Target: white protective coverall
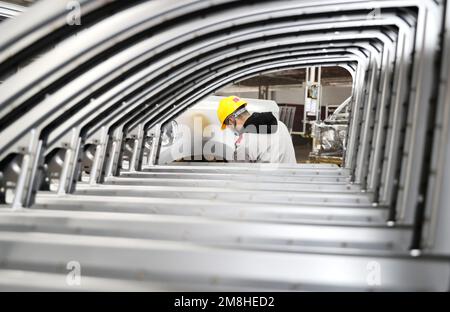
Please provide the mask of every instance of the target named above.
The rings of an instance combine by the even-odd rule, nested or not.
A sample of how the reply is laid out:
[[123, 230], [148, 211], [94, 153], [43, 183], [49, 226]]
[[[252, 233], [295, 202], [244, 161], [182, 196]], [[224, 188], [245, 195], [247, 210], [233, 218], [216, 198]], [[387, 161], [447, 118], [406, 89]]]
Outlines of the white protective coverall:
[[285, 124], [274, 117], [272, 113], [254, 113], [249, 117], [244, 125], [244, 129], [236, 141], [235, 157], [236, 161], [241, 161], [263, 163], [287, 163], [296, 164], [295, 154], [291, 136]]

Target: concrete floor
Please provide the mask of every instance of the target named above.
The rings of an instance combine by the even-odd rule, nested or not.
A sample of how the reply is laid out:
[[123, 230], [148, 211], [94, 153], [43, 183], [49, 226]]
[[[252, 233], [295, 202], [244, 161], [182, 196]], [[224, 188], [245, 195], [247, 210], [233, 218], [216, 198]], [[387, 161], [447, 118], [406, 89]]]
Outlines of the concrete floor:
[[295, 153], [297, 161], [297, 163], [304, 163], [309, 161], [309, 154], [312, 150], [312, 139], [306, 139], [298, 135], [294, 135], [292, 136], [294, 147]]

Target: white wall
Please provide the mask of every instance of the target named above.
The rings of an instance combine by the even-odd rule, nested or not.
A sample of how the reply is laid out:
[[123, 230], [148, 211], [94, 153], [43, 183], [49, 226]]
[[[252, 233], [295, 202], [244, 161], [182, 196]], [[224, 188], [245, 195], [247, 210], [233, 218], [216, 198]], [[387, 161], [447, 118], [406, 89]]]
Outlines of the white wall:
[[273, 101], [274, 99], [277, 103], [290, 104], [303, 105], [305, 101], [305, 91], [304, 87], [297, 87], [295, 88], [274, 88], [274, 96]]
[[351, 96], [352, 88], [351, 86], [325, 86], [322, 93], [322, 100], [321, 104], [324, 106], [325, 105], [338, 105], [345, 101], [347, 98]]
[[[271, 86], [269, 90], [270, 95], [269, 99], [275, 100], [278, 103], [287, 104], [304, 105], [305, 97], [305, 91], [304, 87], [298, 86], [293, 87], [291, 86]], [[323, 86], [321, 105], [339, 105], [350, 96], [352, 90], [351, 86]], [[215, 94], [227, 96], [228, 95], [235, 95], [246, 98], [258, 98], [258, 87], [227, 86]]]

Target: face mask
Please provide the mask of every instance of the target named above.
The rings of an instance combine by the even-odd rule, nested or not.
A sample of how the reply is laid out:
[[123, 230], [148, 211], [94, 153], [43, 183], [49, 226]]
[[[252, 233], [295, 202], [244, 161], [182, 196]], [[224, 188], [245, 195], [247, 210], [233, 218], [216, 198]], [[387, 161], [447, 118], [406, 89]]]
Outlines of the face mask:
[[235, 136], [239, 136], [240, 134], [240, 133], [236, 128], [236, 123], [233, 119], [232, 123], [232, 127], [230, 124], [229, 128], [233, 133]]

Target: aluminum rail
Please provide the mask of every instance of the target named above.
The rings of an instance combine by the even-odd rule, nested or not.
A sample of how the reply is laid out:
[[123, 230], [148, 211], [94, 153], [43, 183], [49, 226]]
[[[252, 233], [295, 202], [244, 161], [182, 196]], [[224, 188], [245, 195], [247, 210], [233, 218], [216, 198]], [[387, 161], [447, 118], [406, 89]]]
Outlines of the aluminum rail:
[[92, 235], [100, 237], [116, 237], [150, 239], [169, 241], [187, 241], [204, 245], [244, 249], [257, 247], [264, 250], [299, 252], [306, 248], [311, 251], [326, 253], [331, 247], [334, 252], [337, 248], [352, 249], [379, 250], [398, 252], [404, 252], [408, 250], [411, 233], [408, 228], [398, 228], [394, 229], [372, 225], [360, 226], [356, 225], [294, 224], [250, 221], [242, 222], [238, 220], [217, 220], [194, 216], [148, 215], [120, 213], [94, 212], [84, 212], [83, 215], [72, 211], [58, 211], [36, 210], [25, 213], [0, 212], [0, 231], [35, 232], [40, 232], [85, 235]]
[[[294, 193], [290, 192], [277, 192], [267, 193], [267, 191], [247, 191], [234, 188], [229, 189], [206, 187], [202, 188], [185, 186], [181, 187], [157, 186], [145, 186], [141, 187], [135, 186], [106, 185], [90, 186], [80, 184], [75, 194], [96, 195], [94, 194], [126, 196], [127, 194], [154, 197], [158, 197], [162, 195], [166, 197], [191, 198], [220, 199], [224, 200], [228, 199], [230, 202], [243, 201], [265, 203], [263, 202], [275, 203], [286, 202], [294, 204], [299, 203], [322, 203], [346, 205], [357, 205], [362, 203], [367, 205], [371, 204], [369, 195], [358, 193], [347, 193], [343, 194], [339, 192], [334, 193], [312, 192], [301, 192], [300, 190]], [[230, 198], [233, 193], [237, 194], [235, 198]]]
[[2, 1], [0, 1], [0, 21], [4, 19], [15, 17], [22, 13], [22, 12], [26, 11], [26, 7]]
[[[325, 175], [319, 176], [314, 175], [304, 176], [302, 174], [292, 175], [284, 175], [280, 176], [272, 175], [268, 177], [265, 173], [268, 171], [273, 171], [273, 168], [261, 172], [262, 174], [257, 176], [253, 175], [245, 175], [237, 173], [233, 174], [226, 173], [226, 167], [222, 174], [218, 175], [218, 174], [201, 173], [196, 171], [189, 173], [177, 172], [173, 173], [161, 172], [125, 172], [121, 173], [121, 177], [144, 178], [144, 179], [151, 178], [155, 178], [159, 179], [168, 178], [201, 179], [207, 179], [205, 180], [223, 178], [234, 181], [259, 181], [263, 182], [264, 181], [268, 182], [272, 181], [277, 183], [288, 182], [306, 183], [309, 182], [343, 184], [347, 184], [349, 179], [348, 176]], [[105, 181], [109, 181], [114, 177], [110, 177]]]
[[200, 199], [143, 197], [131, 196], [127, 195], [123, 197], [94, 195], [89, 196], [73, 195], [74, 194], [60, 196], [43, 192], [38, 195], [36, 203], [33, 209], [84, 211], [115, 212], [147, 214], [202, 216], [210, 218], [223, 218], [230, 219], [297, 223], [307, 223], [316, 222], [338, 224], [381, 224], [386, 220], [388, 213], [387, 208], [366, 206], [362, 205], [356, 206], [308, 205], [304, 204], [298, 205], [277, 203], [273, 204], [239, 203], [231, 205], [225, 201], [215, 200], [212, 204], [211, 200]]
[[420, 249], [426, 249], [434, 253], [449, 253], [450, 247], [446, 242], [446, 239], [449, 235], [449, 227], [444, 224], [449, 220], [449, 214], [450, 210], [448, 209], [449, 195], [445, 190], [449, 189], [450, 177], [448, 173], [450, 169], [449, 164], [450, 154], [448, 150], [450, 143], [450, 81], [448, 77], [450, 70], [450, 42], [449, 38], [450, 28], [450, 7], [447, 2], [446, 8], [445, 37], [442, 48], [442, 70], [440, 73], [439, 101], [436, 109], [436, 116], [434, 128], [433, 138], [433, 144], [431, 153], [432, 157], [424, 162], [424, 168], [428, 168], [428, 177], [427, 184], [423, 185], [421, 192], [425, 199], [419, 204], [425, 205], [421, 213], [417, 215], [415, 220], [416, 226], [416, 233], [415, 248]]
[[9, 253], [2, 253], [0, 257], [3, 269], [14, 270], [25, 268], [29, 271], [65, 274], [65, 269], [61, 264], [76, 259], [83, 264], [84, 274], [90, 277], [102, 277], [107, 276], [127, 281], [150, 280], [154, 282], [176, 281], [189, 281], [189, 284], [202, 286], [203, 291], [210, 285], [241, 286], [286, 290], [322, 290], [326, 289], [355, 290], [377, 290], [376, 286], [367, 285], [367, 264], [376, 263], [386, 270], [381, 289], [388, 290], [431, 290], [440, 291], [448, 289], [448, 278], [450, 266], [447, 260], [433, 259], [413, 259], [401, 256], [373, 255], [329, 254], [268, 252], [256, 250], [227, 250], [176, 242], [165, 242], [157, 240], [144, 240], [125, 238], [110, 238], [82, 235], [6, 232], [2, 230], [0, 237], [0, 249], [9, 249]]

